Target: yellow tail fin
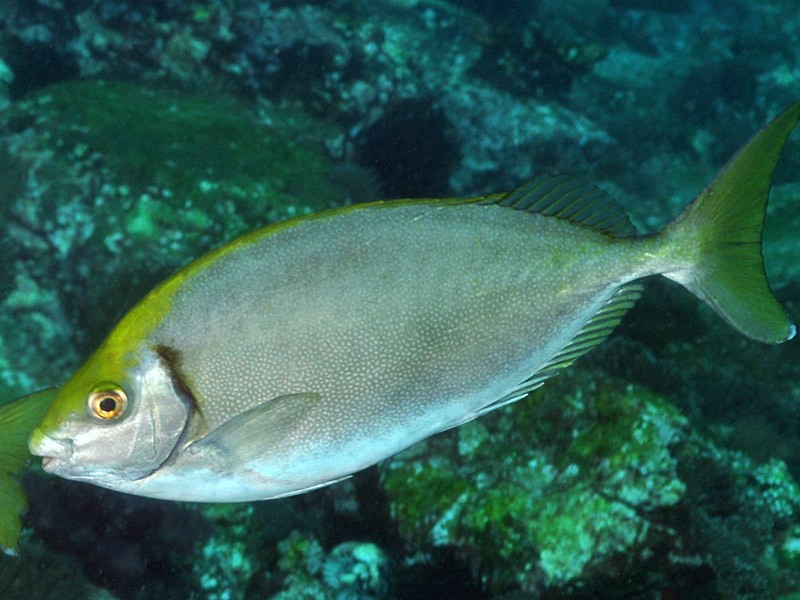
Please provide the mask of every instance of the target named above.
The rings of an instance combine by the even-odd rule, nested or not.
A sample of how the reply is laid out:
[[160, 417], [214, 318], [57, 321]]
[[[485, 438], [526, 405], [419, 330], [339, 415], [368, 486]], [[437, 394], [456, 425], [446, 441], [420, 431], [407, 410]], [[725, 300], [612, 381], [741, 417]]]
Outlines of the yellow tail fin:
[[796, 327], [771, 292], [764, 268], [761, 246], [762, 232], [768, 197], [774, 171], [788, 138], [800, 119], [800, 101], [787, 109], [756, 134], [676, 220], [660, 234], [675, 253], [690, 257], [684, 268], [664, 275], [679, 282], [708, 304], [735, 328], [752, 339], [768, 343], [777, 343], [793, 338]]

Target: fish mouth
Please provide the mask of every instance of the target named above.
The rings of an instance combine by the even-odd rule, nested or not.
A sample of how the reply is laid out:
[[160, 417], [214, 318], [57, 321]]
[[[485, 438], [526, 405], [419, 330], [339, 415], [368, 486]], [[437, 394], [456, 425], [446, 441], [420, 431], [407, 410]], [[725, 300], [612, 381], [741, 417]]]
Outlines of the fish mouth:
[[63, 466], [64, 462], [69, 459], [72, 453], [71, 445], [66, 441], [58, 440], [44, 434], [38, 429], [33, 432], [29, 442], [29, 450], [33, 455], [42, 457], [42, 467], [46, 472], [53, 473]]
[[57, 470], [61, 463], [60, 459], [52, 456], [42, 456], [42, 469], [49, 473], [53, 473]]

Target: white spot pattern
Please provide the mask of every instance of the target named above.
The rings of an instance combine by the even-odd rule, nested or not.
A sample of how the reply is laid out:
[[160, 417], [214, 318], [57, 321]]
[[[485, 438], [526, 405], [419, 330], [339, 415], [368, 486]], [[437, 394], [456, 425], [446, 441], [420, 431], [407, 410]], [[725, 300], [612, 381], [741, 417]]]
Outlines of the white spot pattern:
[[280, 396], [309, 392], [319, 393], [323, 401], [281, 440], [281, 452], [268, 458], [277, 473], [287, 473], [305, 464], [310, 471], [349, 473], [458, 422], [464, 416], [497, 399], [551, 358], [612, 295], [631, 270], [620, 245], [593, 231], [550, 218], [492, 205], [404, 204], [356, 210], [331, 217], [307, 220], [225, 255], [189, 279], [173, 301], [173, 312], [152, 335], [153, 342], [177, 349], [181, 371], [211, 430], [237, 414]]

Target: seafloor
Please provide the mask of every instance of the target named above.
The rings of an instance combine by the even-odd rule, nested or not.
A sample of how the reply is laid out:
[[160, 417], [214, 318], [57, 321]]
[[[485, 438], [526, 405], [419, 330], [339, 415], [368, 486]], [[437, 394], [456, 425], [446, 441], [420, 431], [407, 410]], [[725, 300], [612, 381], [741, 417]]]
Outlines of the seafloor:
[[[796, 0], [334, 0], [324, 1], [8, 0], [0, 3], [0, 344], [0, 396], [3, 400], [65, 380], [127, 309], [160, 279], [212, 247], [263, 224], [343, 203], [382, 198], [473, 195], [508, 189], [541, 172], [581, 173], [619, 199], [641, 231], [655, 231], [678, 212], [752, 133], [800, 95], [800, 15]], [[151, 501], [45, 476], [35, 464], [23, 478], [31, 502], [19, 557], [0, 557], [1, 599], [510, 599], [800, 599], [800, 345], [796, 339], [774, 348], [746, 340], [678, 286], [656, 278], [611, 340], [524, 401], [419, 445], [343, 483], [295, 498], [244, 505], [196, 505]], [[800, 143], [790, 141], [775, 179], [763, 251], [774, 291], [797, 322], [800, 316]]]

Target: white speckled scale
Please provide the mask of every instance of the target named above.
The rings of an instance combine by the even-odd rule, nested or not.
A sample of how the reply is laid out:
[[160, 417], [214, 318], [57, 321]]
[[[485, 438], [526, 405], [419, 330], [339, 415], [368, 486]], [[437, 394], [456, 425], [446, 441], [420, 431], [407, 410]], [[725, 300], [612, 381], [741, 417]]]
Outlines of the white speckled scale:
[[320, 398], [288, 431], [263, 431], [264, 447], [222, 478], [202, 476], [205, 471], [225, 471], [213, 463], [220, 454], [181, 454], [151, 478], [138, 481], [139, 493], [162, 495], [156, 488], [181, 489], [167, 480], [203, 481], [208, 500], [265, 498], [301, 491], [347, 475], [462, 421], [466, 416], [502, 397], [548, 362], [614, 294], [623, 282], [634, 276], [630, 260], [622, 261], [609, 236], [551, 218], [492, 205], [465, 204], [440, 206], [421, 204], [350, 211], [330, 219], [309, 219], [220, 258], [186, 283], [173, 300], [173, 310], [147, 341], [148, 347], [165, 346], [177, 351], [176, 375], [195, 400], [203, 416], [192, 437], [200, 438], [240, 413], [288, 395], [315, 393]]

